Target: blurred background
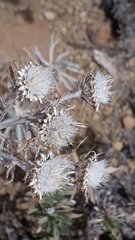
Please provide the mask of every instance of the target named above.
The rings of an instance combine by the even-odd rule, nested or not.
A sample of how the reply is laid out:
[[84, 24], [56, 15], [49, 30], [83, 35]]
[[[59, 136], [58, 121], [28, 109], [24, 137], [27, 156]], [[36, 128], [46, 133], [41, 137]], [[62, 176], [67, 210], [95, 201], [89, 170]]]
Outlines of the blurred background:
[[[101, 114], [95, 114], [86, 104], [81, 102], [75, 114], [76, 119], [81, 122], [85, 123], [88, 127], [86, 131], [80, 131], [74, 143], [77, 144], [87, 136], [84, 146], [78, 149], [75, 158], [89, 151], [92, 147], [99, 153], [103, 153], [103, 157], [107, 159], [110, 164], [118, 169], [111, 177], [108, 185], [96, 191], [96, 198], [92, 192], [88, 204], [81, 193], [74, 195], [74, 205], [70, 207], [71, 218], [70, 235], [67, 239], [92, 239], [96, 240], [101, 239], [119, 239], [135, 240], [135, 0], [129, 0], [49, 0], [0, 0], [0, 88], [1, 94], [7, 96], [7, 82], [9, 78], [8, 66], [14, 61], [26, 63], [33, 58], [31, 54], [35, 45], [36, 45], [44, 58], [48, 61], [49, 57], [50, 38], [53, 36], [55, 40], [61, 38], [55, 50], [56, 56], [65, 51], [70, 51], [69, 60], [80, 65], [80, 69], [77, 79], [79, 79], [87, 70], [98, 69], [113, 76], [115, 80], [113, 87], [114, 93], [111, 106], [101, 106]], [[0, 239], [5, 240], [28, 239], [42, 239], [33, 237], [33, 232], [37, 230], [37, 219], [29, 215], [28, 211], [34, 203], [31, 197], [27, 193], [28, 190], [22, 182], [23, 173], [16, 173], [15, 182], [8, 185], [4, 185], [5, 179], [5, 172], [1, 166], [0, 187], [0, 209], [1, 213], [0, 224]], [[66, 195], [67, 200], [73, 193], [69, 191]], [[56, 238], [43, 238], [52, 240]]]

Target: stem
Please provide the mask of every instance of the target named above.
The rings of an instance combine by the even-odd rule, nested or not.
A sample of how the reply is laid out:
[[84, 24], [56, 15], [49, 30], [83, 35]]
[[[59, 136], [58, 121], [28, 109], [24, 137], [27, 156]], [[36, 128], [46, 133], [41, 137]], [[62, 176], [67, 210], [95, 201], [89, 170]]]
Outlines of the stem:
[[[81, 96], [81, 90], [75, 91], [72, 90], [72, 91], [68, 93], [64, 96], [60, 98], [58, 103], [62, 103], [64, 101], [75, 98], [80, 98]], [[52, 104], [55, 105], [57, 102], [56, 101]]]
[[13, 155], [14, 154], [9, 154], [5, 153], [2, 151], [0, 151], [0, 156], [1, 156], [9, 161], [10, 161], [15, 165], [16, 165], [22, 169], [22, 170], [26, 172], [30, 169], [31, 165], [29, 162], [23, 162], [18, 158]]
[[32, 121], [33, 123], [34, 118], [31, 118], [26, 117], [22, 118], [12, 121], [8, 123], [2, 124], [0, 122], [0, 130], [4, 129], [8, 127], [20, 124], [24, 124], [24, 123]]
[[[72, 89], [74, 90], [72, 90], [68, 93], [60, 98], [61, 99], [58, 99], [53, 102], [52, 102], [50, 106], [54, 106], [63, 102], [70, 99], [77, 98], [81, 98], [81, 90], [75, 91], [77, 90]], [[42, 118], [42, 113], [45, 109], [47, 107], [46, 103], [40, 108], [39, 109], [36, 113], [35, 113], [33, 117], [35, 117], [36, 119], [37, 116], [41, 118]]]

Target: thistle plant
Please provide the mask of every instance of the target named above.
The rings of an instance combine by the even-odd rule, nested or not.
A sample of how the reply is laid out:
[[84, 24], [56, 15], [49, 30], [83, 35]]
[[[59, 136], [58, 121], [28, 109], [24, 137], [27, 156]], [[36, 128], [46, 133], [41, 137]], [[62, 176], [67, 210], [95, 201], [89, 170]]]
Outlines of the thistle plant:
[[[73, 88], [64, 95], [60, 95], [55, 83], [55, 71], [57, 63], [62, 60], [66, 53], [56, 58], [55, 67], [45, 64], [43, 60], [39, 63], [30, 62], [22, 67], [17, 64], [9, 67], [11, 84], [10, 91], [10, 99], [6, 100], [1, 95], [1, 104], [6, 108], [1, 112], [0, 133], [1, 142], [0, 145], [0, 158], [7, 169], [6, 176], [9, 183], [14, 180], [15, 167], [18, 166], [25, 172], [24, 180], [31, 190], [34, 198], [41, 202], [43, 195], [53, 194], [57, 191], [68, 186], [72, 187], [76, 186], [87, 196], [89, 192], [89, 187], [96, 188], [107, 182], [111, 169], [107, 164], [106, 160], [98, 161], [98, 155], [93, 151], [88, 153], [84, 158], [80, 159], [79, 163], [75, 163], [71, 160], [72, 150], [69, 154], [70, 148], [73, 143], [78, 131], [80, 127], [85, 127], [83, 123], [76, 122], [73, 118], [73, 114], [75, 107], [68, 101], [75, 98], [84, 100], [91, 108], [100, 113], [100, 104], [110, 104], [110, 99], [112, 92], [111, 90], [113, 79], [110, 75], [103, 75], [99, 70], [98, 72], [90, 71], [86, 72]], [[27, 105], [25, 110], [17, 119], [11, 120], [8, 117], [9, 109], [15, 109], [22, 101]], [[23, 127], [25, 133], [23, 138], [19, 139], [13, 130], [18, 126]], [[75, 65], [69, 64], [67, 69], [72, 70]], [[55, 44], [51, 49], [51, 62]], [[68, 154], [65, 149], [69, 148]], [[6, 132], [7, 128], [11, 131]]]

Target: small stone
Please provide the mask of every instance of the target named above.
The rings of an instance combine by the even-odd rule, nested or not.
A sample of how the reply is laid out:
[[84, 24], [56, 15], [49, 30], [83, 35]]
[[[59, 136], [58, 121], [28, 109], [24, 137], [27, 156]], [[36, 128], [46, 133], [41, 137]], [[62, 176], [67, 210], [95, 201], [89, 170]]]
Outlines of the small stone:
[[81, 22], [84, 23], [86, 21], [87, 17], [87, 16], [86, 12], [81, 12], [80, 14]]
[[81, 18], [86, 18], [86, 10], [85, 12], [81, 12], [80, 15]]
[[123, 123], [124, 127], [129, 128], [131, 128], [135, 126], [135, 119], [133, 117], [129, 116], [125, 116], [123, 119]]
[[20, 206], [22, 210], [27, 210], [29, 207], [27, 203], [21, 203]]
[[116, 158], [112, 158], [111, 161], [111, 165], [114, 167], [118, 167], [118, 160]]
[[120, 165], [119, 168], [120, 171], [126, 173], [127, 174], [129, 170], [128, 169], [126, 165]]
[[123, 146], [122, 142], [118, 142], [120, 141], [113, 143], [113, 148], [118, 151], [122, 151], [120, 150], [124, 147]]
[[47, 20], [54, 20], [55, 18], [55, 13], [52, 11], [46, 11], [45, 10], [44, 15]]
[[67, 9], [67, 13], [71, 15], [73, 14], [74, 8], [69, 6]]
[[123, 106], [122, 111], [123, 115], [126, 116], [131, 116], [132, 117], [133, 116], [133, 112], [132, 112], [131, 108], [130, 108], [127, 106]]

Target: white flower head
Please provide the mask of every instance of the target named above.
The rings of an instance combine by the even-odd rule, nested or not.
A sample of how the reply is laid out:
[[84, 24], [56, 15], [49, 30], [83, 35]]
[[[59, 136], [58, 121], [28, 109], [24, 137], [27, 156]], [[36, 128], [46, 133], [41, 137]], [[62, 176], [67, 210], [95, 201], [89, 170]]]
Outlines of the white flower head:
[[[43, 195], [48, 194], [54, 194], [56, 191], [68, 186], [72, 185], [70, 176], [73, 172], [74, 173], [75, 168], [73, 162], [69, 161], [65, 158], [58, 156], [54, 157], [53, 153], [49, 160], [45, 160], [46, 156], [42, 154], [39, 158], [39, 161], [37, 156], [37, 160], [36, 165], [32, 170], [32, 172], [30, 176], [31, 180], [30, 184], [29, 185], [32, 189], [33, 195], [38, 197], [41, 201]], [[42, 156], [42, 160], [41, 162], [41, 158]]]
[[54, 80], [54, 73], [50, 68], [42, 66], [43, 65], [34, 65], [31, 61], [28, 65], [23, 68], [19, 70], [17, 70], [18, 74], [19, 75], [17, 80], [16, 83], [18, 87], [18, 91], [21, 92], [21, 96], [24, 98], [26, 98], [31, 102], [40, 101], [42, 104], [42, 98], [44, 98], [50, 91], [52, 84], [53, 86]]
[[97, 161], [97, 156], [95, 152], [94, 151], [94, 155], [89, 159], [89, 162], [86, 169], [83, 181], [83, 186], [86, 193], [87, 193], [88, 189], [88, 187], [90, 187], [94, 189], [98, 188], [101, 184], [105, 184], [108, 180], [109, 176], [109, 168], [107, 168], [107, 165], [106, 160]]
[[81, 98], [83, 99], [94, 108], [98, 111], [101, 103], [105, 104], [109, 104], [110, 102], [110, 97], [112, 93], [110, 90], [112, 86], [113, 80], [114, 80], [112, 76], [108, 75], [104, 75], [99, 71], [97, 71], [97, 72], [95, 75], [91, 72], [86, 73], [86, 74], [80, 81], [78, 85], [82, 92], [81, 93]]
[[98, 188], [101, 184], [106, 184], [109, 178], [109, 174], [111, 171], [106, 162], [106, 160], [97, 161], [97, 154], [93, 151], [91, 156], [87, 159], [84, 158], [80, 163], [77, 173], [78, 186], [87, 194], [89, 186], [90, 187], [94, 189]]
[[59, 111], [58, 112], [56, 108], [53, 108], [52, 111], [47, 114], [40, 125], [39, 129], [38, 138], [40, 142], [41, 140], [42, 144], [44, 144], [51, 147], [52, 148], [54, 148], [58, 150], [69, 145], [70, 144], [72, 144], [73, 139], [75, 136], [78, 130], [78, 126], [80, 126], [82, 125], [76, 122], [73, 122], [72, 117], [73, 116], [69, 115], [63, 111], [63, 109]]

